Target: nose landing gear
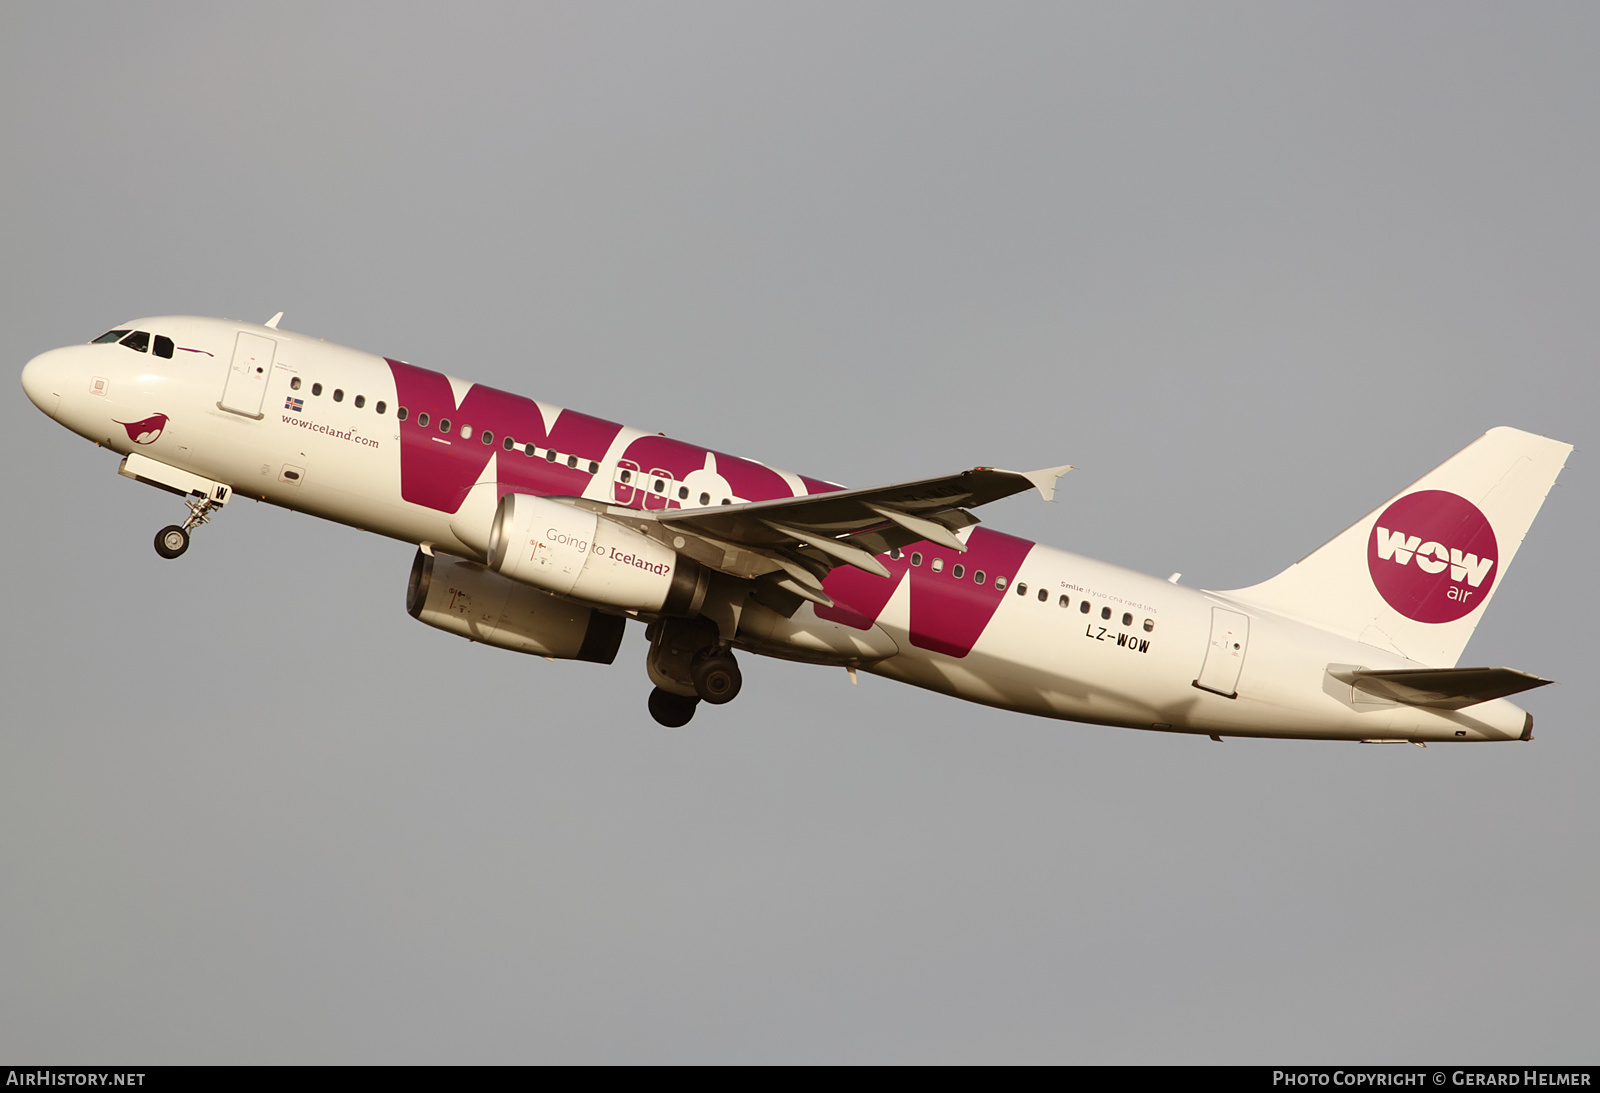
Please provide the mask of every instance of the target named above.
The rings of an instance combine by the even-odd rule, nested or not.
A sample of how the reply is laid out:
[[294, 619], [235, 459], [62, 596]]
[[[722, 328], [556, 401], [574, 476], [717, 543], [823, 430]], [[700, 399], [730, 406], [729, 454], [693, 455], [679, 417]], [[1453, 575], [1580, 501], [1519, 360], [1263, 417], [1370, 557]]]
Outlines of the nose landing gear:
[[193, 529], [209, 521], [212, 513], [226, 503], [230, 492], [226, 486], [219, 486], [214, 494], [197, 500], [185, 498], [185, 502], [190, 510], [190, 515], [182, 525], [168, 525], [157, 533], [154, 543], [156, 552], [164, 559], [176, 559], [188, 550]]

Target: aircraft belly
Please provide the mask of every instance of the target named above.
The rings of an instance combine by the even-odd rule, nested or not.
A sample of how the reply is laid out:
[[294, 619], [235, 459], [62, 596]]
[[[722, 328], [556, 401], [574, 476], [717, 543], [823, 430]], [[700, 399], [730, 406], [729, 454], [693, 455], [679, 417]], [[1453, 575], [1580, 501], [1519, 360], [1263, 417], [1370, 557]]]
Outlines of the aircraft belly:
[[873, 625], [863, 630], [818, 617], [812, 605], [807, 603], [791, 617], [786, 617], [758, 603], [750, 602], [741, 611], [737, 643], [755, 652], [787, 658], [838, 664], [870, 665], [896, 655], [902, 647], [881, 625]]

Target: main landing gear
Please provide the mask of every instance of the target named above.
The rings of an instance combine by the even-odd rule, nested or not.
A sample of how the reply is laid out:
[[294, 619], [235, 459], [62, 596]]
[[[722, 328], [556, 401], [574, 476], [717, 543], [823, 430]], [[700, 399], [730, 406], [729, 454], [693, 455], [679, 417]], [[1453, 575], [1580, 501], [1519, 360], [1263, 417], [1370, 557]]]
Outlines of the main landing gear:
[[191, 533], [193, 529], [209, 521], [212, 513], [226, 503], [226, 494], [220, 501], [208, 496], [198, 500], [185, 498], [191, 514], [182, 525], [168, 525], [158, 532], [154, 541], [155, 550], [164, 559], [174, 559], [184, 554], [190, 545]]
[[648, 633], [651, 645], [647, 660], [647, 671], [656, 685], [649, 698], [649, 712], [660, 725], [673, 728], [681, 727], [691, 720], [700, 701], [718, 705], [733, 701], [742, 687], [742, 675], [731, 650], [720, 638], [715, 624], [705, 619], [662, 619], [652, 625]]

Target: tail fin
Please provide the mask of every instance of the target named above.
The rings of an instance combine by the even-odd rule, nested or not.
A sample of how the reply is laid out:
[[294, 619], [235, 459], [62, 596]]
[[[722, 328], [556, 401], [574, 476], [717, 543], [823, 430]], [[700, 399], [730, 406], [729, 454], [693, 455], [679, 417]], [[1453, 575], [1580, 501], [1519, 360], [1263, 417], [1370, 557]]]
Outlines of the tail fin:
[[1324, 627], [1431, 666], [1454, 666], [1573, 446], [1511, 428], [1498, 426], [1307, 557], [1264, 583], [1227, 593], [1232, 598]]

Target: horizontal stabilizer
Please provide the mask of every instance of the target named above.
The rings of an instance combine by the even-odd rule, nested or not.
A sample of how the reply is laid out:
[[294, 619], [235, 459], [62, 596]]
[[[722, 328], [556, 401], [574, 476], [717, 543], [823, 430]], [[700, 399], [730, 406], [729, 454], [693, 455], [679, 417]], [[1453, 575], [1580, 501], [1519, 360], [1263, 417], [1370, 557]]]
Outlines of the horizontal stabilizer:
[[1331, 670], [1331, 674], [1369, 695], [1407, 705], [1447, 709], [1459, 709], [1546, 685], [1553, 681], [1517, 670], [1501, 667], [1456, 667], [1388, 670], [1353, 669], [1340, 671]]

